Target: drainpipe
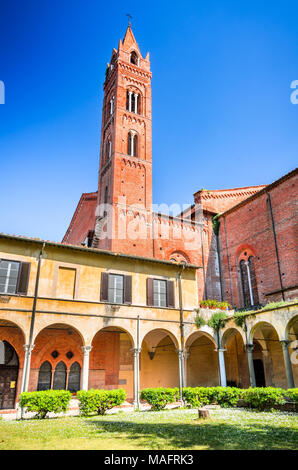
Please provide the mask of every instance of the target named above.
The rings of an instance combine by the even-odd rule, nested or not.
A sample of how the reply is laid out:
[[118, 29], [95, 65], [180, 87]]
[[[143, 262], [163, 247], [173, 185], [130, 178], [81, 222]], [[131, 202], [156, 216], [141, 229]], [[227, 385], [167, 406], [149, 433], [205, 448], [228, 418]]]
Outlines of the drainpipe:
[[36, 308], [38, 295], [38, 291], [40, 275], [41, 260], [42, 258], [43, 252], [45, 245], [45, 241], [39, 254], [35, 286], [35, 290], [32, 311], [30, 327], [29, 340], [28, 344], [24, 345], [25, 349], [25, 357], [23, 374], [21, 388], [21, 393], [28, 390], [29, 377], [31, 357], [31, 353], [34, 347], [33, 341], [34, 326], [35, 322]]
[[180, 332], [181, 344], [181, 348], [178, 352], [179, 360], [179, 391], [181, 404], [183, 407], [183, 393], [182, 395], [184, 384], [184, 333], [183, 310], [182, 286], [181, 280], [182, 276], [182, 271], [184, 270], [186, 262], [182, 262], [181, 264], [183, 268], [179, 271], [178, 276], [179, 298], [180, 321]]
[[280, 266], [280, 262], [278, 248], [276, 235], [275, 226], [272, 208], [270, 193], [269, 192], [265, 192], [267, 193], [267, 198], [269, 205], [270, 212], [272, 225], [272, 229], [274, 238], [275, 248], [277, 262], [279, 277], [281, 289], [282, 297], [283, 300], [285, 300], [283, 285], [282, 280], [282, 276]]
[[203, 269], [204, 285], [204, 294], [206, 300], [208, 298], [207, 293], [206, 276], [205, 268], [204, 255], [203, 238], [203, 228], [202, 226], [200, 231], [201, 233], [201, 242], [202, 260]]

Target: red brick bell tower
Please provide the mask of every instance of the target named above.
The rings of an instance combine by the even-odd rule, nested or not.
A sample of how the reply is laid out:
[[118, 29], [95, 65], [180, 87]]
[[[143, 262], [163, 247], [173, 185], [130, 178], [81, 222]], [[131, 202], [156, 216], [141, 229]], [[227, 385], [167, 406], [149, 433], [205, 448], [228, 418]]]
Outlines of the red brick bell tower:
[[98, 205], [93, 246], [114, 251], [147, 255], [151, 252], [150, 229], [152, 198], [152, 158], [151, 135], [151, 78], [149, 54], [143, 58], [129, 24], [123, 41], [119, 41], [118, 50], [113, 50], [111, 60], [107, 67], [104, 88], [100, 156], [98, 199]]

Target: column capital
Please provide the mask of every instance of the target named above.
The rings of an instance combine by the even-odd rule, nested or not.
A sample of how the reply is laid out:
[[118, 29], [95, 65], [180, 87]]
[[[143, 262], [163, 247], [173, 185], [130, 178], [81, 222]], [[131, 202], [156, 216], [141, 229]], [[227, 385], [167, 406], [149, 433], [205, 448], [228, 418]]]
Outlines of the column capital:
[[286, 347], [287, 349], [290, 343], [290, 341], [286, 339], [282, 340], [279, 341], [279, 342], [282, 348], [286, 349]]
[[35, 345], [34, 344], [30, 345], [28, 344], [24, 344], [23, 346], [25, 350], [26, 353], [31, 353], [34, 348]]
[[132, 348], [131, 351], [133, 355], [136, 355], [141, 353], [141, 348]]
[[214, 350], [217, 352], [224, 352], [227, 350], [223, 348], [218, 348]]
[[82, 346], [82, 350], [84, 354], [89, 354], [92, 349], [92, 346], [90, 345], [85, 345], [87, 346]]
[[246, 352], [251, 353], [252, 353], [253, 349], [254, 349], [254, 345], [252, 344], [246, 344], [245, 347]]

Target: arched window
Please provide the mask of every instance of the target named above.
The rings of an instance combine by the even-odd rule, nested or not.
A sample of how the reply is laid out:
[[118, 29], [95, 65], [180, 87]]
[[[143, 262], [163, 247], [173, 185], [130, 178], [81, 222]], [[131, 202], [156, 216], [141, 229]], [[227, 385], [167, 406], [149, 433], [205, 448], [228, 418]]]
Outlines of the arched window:
[[46, 360], [41, 366], [39, 370], [38, 383], [37, 390], [39, 391], [52, 389], [51, 388], [52, 368], [50, 363]]
[[131, 63], [135, 65], [139, 66], [139, 59], [137, 53], [134, 51], [132, 51], [130, 55], [130, 63]]
[[60, 361], [57, 365], [55, 369], [54, 375], [53, 388], [55, 390], [62, 390], [66, 388], [66, 365], [63, 363], [65, 362]]
[[109, 160], [111, 158], [112, 150], [112, 144], [111, 139], [109, 136], [106, 141], [105, 157], [105, 161]]
[[240, 271], [242, 290], [243, 293], [244, 307], [248, 307], [259, 304], [259, 301], [256, 276], [255, 269], [254, 256], [250, 255], [245, 251], [240, 258]]
[[128, 146], [127, 151], [128, 155], [136, 157], [138, 156], [138, 136], [136, 132], [132, 131], [131, 130], [128, 134]]
[[136, 114], [140, 114], [140, 94], [134, 92], [130, 90], [127, 90], [126, 99], [126, 109], [127, 111], [132, 112]]
[[68, 390], [74, 393], [80, 390], [80, 382], [81, 368], [78, 362], [74, 362], [71, 366], [70, 368], [68, 382]]

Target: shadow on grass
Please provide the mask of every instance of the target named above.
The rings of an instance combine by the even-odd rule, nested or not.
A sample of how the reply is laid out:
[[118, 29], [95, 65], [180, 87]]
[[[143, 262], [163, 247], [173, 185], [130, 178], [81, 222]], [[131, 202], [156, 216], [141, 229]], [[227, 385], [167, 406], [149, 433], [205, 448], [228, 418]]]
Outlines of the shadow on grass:
[[212, 420], [208, 421], [194, 420], [191, 424], [167, 423], [139, 423], [128, 421], [109, 420], [105, 421], [105, 416], [98, 420], [86, 420], [86, 424], [93, 428], [92, 431], [99, 434], [107, 432], [114, 440], [119, 438], [119, 441], [130, 440], [136, 448], [147, 448], [152, 450], [165, 449], [227, 449], [244, 450], [248, 449], [265, 450], [282, 449], [293, 450], [297, 448], [297, 432], [289, 427], [285, 427], [279, 428], [275, 426], [262, 425], [262, 423], [250, 425], [232, 425], [220, 423], [216, 423]]

